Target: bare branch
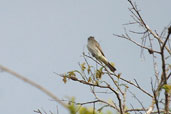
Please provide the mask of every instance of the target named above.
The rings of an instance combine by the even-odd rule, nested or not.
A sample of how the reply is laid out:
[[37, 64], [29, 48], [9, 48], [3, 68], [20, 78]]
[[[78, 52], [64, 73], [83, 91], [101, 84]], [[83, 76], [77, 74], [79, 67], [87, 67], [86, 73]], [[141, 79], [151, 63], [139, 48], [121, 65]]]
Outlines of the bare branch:
[[155, 90], [153, 86], [152, 80], [151, 79], [151, 84], [152, 90], [154, 97], [155, 103], [157, 108], [158, 114], [160, 114], [160, 111], [158, 101], [157, 96]]
[[40, 90], [47, 95], [52, 98], [57, 102], [63, 106], [63, 107], [68, 108], [67, 105], [62, 102], [60, 102], [62, 101], [58, 99], [60, 98], [58, 98], [52, 93], [51, 92], [40, 85], [23, 76], [9, 69], [8, 68], [1, 65], [0, 64], [0, 68], [1, 70], [13, 75], [14, 76], [19, 79], [27, 83]]
[[[122, 114], [123, 114], [122, 104], [121, 99], [118, 92], [113, 89], [110, 85], [106, 83], [107, 85], [107, 86], [96, 84], [90, 83], [86, 81], [77, 79], [78, 78], [74, 77], [70, 76], [72, 77], [65, 77], [74, 81], [75, 81], [79, 82], [83, 84], [96, 87], [109, 89], [110, 90], [114, 93], [115, 93], [116, 96], [119, 102], [120, 112]], [[63, 77], [65, 76], [61, 75], [60, 75], [56, 73], [58, 76]], [[113, 107], [115, 106], [111, 105], [109, 106]], [[98, 100], [100, 100], [99, 98]], [[103, 102], [105, 102], [104, 100]], [[96, 97], [97, 99], [97, 96]], [[108, 105], [109, 105], [109, 104], [108, 103]]]
[[[166, 67], [165, 63], [164, 50], [166, 43], [168, 40], [171, 33], [171, 25], [168, 29], [168, 34], [166, 39], [163, 44], [161, 48], [161, 53], [162, 65], [162, 69], [163, 73], [161, 74], [163, 74], [162, 78], [164, 79], [164, 84], [167, 84], [167, 79], [166, 72], [166, 68], [164, 67]], [[169, 96], [167, 91], [165, 89], [165, 108], [166, 114], [169, 112]]]
[[122, 35], [112, 34], [115, 36], [126, 39], [130, 41], [138, 46], [147, 50], [151, 53], [156, 53], [160, 54], [160, 52], [155, 50], [153, 50], [138, 43], [130, 38], [128, 34], [125, 36], [126, 35]]
[[146, 112], [146, 114], [151, 114], [154, 108], [155, 102], [154, 98], [153, 97], [152, 102], [150, 106]]
[[148, 109], [143, 110], [145, 109], [127, 109], [126, 112], [130, 112], [141, 111], [146, 111]]
[[142, 103], [136, 95], [130, 91], [129, 91], [138, 102], [142, 107], [145, 111], [145, 108]]
[[[136, 8], [136, 6], [133, 4], [131, 0], [128, 0], [129, 3], [130, 3], [131, 6], [132, 6], [132, 8], [135, 11], [135, 13], [133, 11], [131, 11], [134, 15], [139, 20], [139, 24], [144, 27], [147, 30], [154, 36], [154, 38], [156, 38], [161, 44], [164, 44], [164, 43], [161, 39], [156, 33], [154, 33], [150, 28], [144, 21], [143, 18], [141, 16], [137, 8]], [[170, 49], [166, 46], [165, 47], [169, 54], [171, 55], [171, 52]], [[137, 13], [135, 14], [135, 13]]]

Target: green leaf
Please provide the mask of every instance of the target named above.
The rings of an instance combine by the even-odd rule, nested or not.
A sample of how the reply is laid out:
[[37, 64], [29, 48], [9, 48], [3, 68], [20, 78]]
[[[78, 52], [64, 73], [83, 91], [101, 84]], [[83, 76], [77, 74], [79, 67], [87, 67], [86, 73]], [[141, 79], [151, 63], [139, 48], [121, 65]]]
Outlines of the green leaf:
[[118, 80], [119, 78], [120, 80], [121, 74], [120, 72], [117, 76]]
[[76, 114], [77, 112], [77, 108], [74, 103], [75, 101], [74, 96], [71, 100], [71, 102], [69, 102], [68, 108], [70, 112], [70, 114]]
[[92, 114], [86, 107], [82, 107], [79, 112], [81, 114]]
[[95, 82], [96, 85], [99, 85], [99, 81], [97, 79]]
[[75, 73], [75, 71], [71, 71], [69, 72], [68, 73], [68, 77], [72, 77], [76, 76]]
[[104, 74], [103, 71], [103, 67], [102, 67], [98, 70], [96, 70], [96, 77], [97, 79], [101, 79], [103, 74]]
[[88, 75], [90, 73], [92, 65], [91, 67], [89, 64], [87, 69]]
[[67, 76], [65, 76], [67, 75], [63, 76], [63, 82], [66, 83], [67, 81]]
[[162, 88], [164, 89], [169, 93], [171, 93], [171, 85], [167, 84], [165, 84], [165, 86], [164, 84]]
[[81, 70], [84, 71], [86, 69], [85, 64], [85, 63], [84, 61], [81, 65]]
[[91, 82], [92, 80], [91, 76], [90, 78], [89, 76], [88, 82]]

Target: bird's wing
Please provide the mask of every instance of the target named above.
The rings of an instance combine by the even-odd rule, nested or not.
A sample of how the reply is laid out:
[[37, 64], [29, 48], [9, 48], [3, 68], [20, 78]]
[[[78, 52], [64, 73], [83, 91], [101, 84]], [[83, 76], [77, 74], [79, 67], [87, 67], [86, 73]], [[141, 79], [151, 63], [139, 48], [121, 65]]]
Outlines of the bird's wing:
[[96, 46], [104, 57], [105, 57], [105, 56], [101, 48], [99, 43], [96, 41]]

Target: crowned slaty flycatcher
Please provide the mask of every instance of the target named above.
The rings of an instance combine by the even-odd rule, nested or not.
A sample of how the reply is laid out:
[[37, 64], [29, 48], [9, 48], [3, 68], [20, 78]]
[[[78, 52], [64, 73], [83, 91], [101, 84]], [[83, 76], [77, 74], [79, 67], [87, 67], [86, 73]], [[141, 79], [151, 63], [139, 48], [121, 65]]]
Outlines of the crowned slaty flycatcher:
[[112, 72], [116, 71], [116, 68], [109, 63], [104, 54], [101, 48], [99, 43], [96, 41], [94, 37], [91, 36], [88, 38], [88, 42], [87, 47], [89, 51], [92, 55], [94, 57], [100, 62], [103, 62]]

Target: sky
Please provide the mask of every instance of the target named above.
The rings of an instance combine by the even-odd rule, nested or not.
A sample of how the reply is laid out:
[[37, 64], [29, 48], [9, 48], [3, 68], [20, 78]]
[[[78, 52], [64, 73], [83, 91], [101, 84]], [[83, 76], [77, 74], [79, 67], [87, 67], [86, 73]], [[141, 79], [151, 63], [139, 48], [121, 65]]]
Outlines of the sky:
[[[79, 101], [88, 101], [93, 99], [88, 87], [71, 81], [66, 84], [64, 84], [61, 78], [54, 74], [54, 72], [61, 74], [72, 70], [79, 69], [78, 63], [84, 62], [84, 60], [81, 56], [83, 52], [88, 53], [86, 46], [87, 44], [87, 38], [90, 36], [94, 36], [101, 46], [106, 56], [110, 61], [114, 62], [119, 72], [121, 72], [126, 79], [133, 80], [135, 77], [139, 83], [150, 92], [150, 77], [153, 77], [152, 57], [148, 55], [143, 60], [140, 56], [140, 48], [138, 48], [133, 44], [125, 40], [118, 38], [112, 34], [122, 34], [126, 26], [122, 25], [131, 21], [130, 13], [128, 9], [130, 6], [126, 0], [0, 0], [0, 50], [1, 54], [0, 59], [0, 64], [5, 66], [17, 72], [34, 81], [53, 92], [58, 98], [63, 99], [74, 96]], [[35, 110], [39, 108], [48, 111], [50, 110], [55, 113], [57, 106], [60, 114], [69, 113], [57, 103], [40, 91], [29, 85], [4, 72], [0, 72], [0, 113], [5, 114], [34, 114], [33, 110]], [[154, 30], [161, 32], [171, 21], [170, 10], [171, 12], [171, 0], [137, 0], [137, 6], [141, 9], [141, 13], [148, 25]], [[136, 94], [141, 97], [141, 92], [135, 90]], [[148, 98], [144, 98], [148, 105], [150, 103]], [[140, 27], [135, 28], [140, 30]]]

